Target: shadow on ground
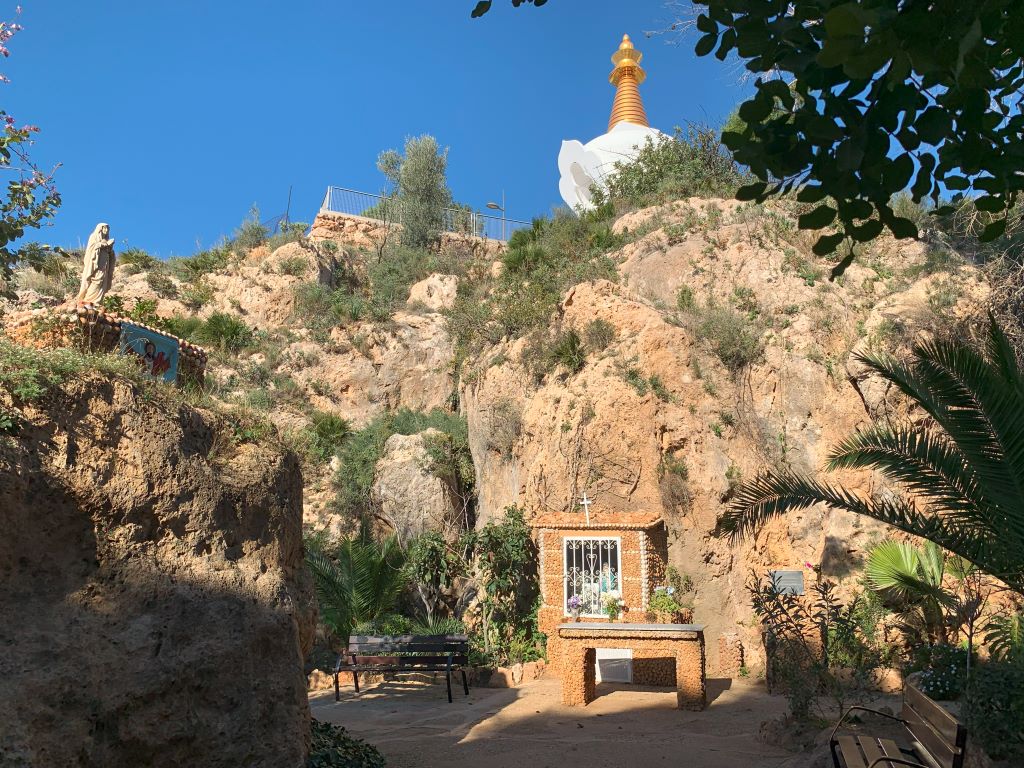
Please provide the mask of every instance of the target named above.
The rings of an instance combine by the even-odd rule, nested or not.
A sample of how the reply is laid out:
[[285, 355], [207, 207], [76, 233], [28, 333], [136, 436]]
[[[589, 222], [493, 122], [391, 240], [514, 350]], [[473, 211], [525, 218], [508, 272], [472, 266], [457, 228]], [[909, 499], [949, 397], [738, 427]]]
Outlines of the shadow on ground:
[[740, 768], [748, 766], [790, 768], [806, 764], [806, 755], [795, 755], [758, 740], [759, 724], [785, 710], [785, 698], [766, 694], [763, 684], [744, 680], [712, 679], [708, 680], [708, 708], [702, 712], [687, 712], [676, 709], [674, 692], [669, 689], [607, 683], [598, 686], [598, 698], [584, 709], [561, 706], [560, 681], [550, 676], [516, 689], [471, 688], [469, 697], [456, 690], [453, 704], [447, 704], [444, 682], [429, 684], [404, 680], [383, 682], [356, 695], [348, 687], [336, 703], [332, 692], [310, 696], [313, 717], [340, 724], [378, 746], [388, 758], [389, 768], [485, 766], [492, 768], [600, 768], [604, 766], [692, 766], [696, 768]]

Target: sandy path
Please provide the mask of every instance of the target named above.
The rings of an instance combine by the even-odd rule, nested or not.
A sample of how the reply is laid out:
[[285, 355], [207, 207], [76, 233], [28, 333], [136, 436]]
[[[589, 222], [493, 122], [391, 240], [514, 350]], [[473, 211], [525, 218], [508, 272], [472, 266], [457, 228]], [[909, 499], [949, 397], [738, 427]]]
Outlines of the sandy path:
[[778, 767], [800, 764], [797, 756], [758, 741], [759, 723], [777, 714], [785, 705], [785, 698], [766, 695], [763, 686], [743, 681], [709, 681], [710, 706], [702, 713], [683, 712], [675, 708], [675, 695], [662, 689], [641, 689], [631, 686], [601, 686], [599, 698], [585, 708], [562, 707], [558, 679], [546, 678], [516, 689], [472, 689], [468, 698], [457, 692], [454, 704], [448, 705], [443, 685], [388, 681], [355, 697], [350, 688], [336, 704], [331, 693], [310, 696], [313, 717], [343, 725], [356, 735], [374, 743], [386, 754], [390, 768], [484, 766], [491, 768], [600, 768], [604, 766], [691, 766], [703, 768]]

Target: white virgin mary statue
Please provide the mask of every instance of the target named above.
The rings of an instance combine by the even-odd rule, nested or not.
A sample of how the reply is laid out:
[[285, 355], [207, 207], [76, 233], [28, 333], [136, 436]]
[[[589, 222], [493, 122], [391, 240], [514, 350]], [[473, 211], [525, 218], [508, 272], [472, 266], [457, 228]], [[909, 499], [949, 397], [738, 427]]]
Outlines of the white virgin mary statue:
[[116, 260], [114, 249], [114, 240], [109, 238], [109, 224], [99, 222], [90, 236], [86, 247], [80, 289], [76, 300], [79, 305], [91, 305], [98, 304], [110, 289]]

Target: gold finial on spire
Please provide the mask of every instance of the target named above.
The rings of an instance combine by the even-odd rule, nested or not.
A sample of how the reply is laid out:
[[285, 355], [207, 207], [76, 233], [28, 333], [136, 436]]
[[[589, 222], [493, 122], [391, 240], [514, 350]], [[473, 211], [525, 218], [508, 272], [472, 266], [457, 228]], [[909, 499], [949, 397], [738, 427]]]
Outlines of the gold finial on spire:
[[609, 132], [618, 122], [626, 122], [643, 126], [649, 126], [643, 104], [639, 94], [638, 86], [646, 79], [646, 73], [640, 65], [642, 54], [634, 48], [628, 34], [625, 34], [617, 51], [610, 57], [615, 66], [609, 76], [609, 82], [617, 88], [608, 127]]

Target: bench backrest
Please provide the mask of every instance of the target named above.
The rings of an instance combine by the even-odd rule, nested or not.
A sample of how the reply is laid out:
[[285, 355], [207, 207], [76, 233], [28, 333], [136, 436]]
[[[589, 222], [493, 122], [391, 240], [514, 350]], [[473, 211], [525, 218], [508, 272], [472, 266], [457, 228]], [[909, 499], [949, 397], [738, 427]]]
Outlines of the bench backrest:
[[907, 727], [920, 747], [924, 749], [935, 761], [940, 768], [962, 768], [966, 741], [966, 730], [949, 712], [928, 697], [911, 683], [905, 683], [903, 705], [901, 716], [907, 723]]
[[453, 664], [466, 664], [468, 655], [468, 637], [464, 635], [414, 635], [392, 636], [358, 636], [354, 635], [349, 638], [348, 653], [358, 657], [361, 663], [372, 663], [375, 657], [402, 657], [405, 662], [415, 662], [422, 657], [423, 663], [436, 663], [437, 659], [446, 659], [451, 654]]

